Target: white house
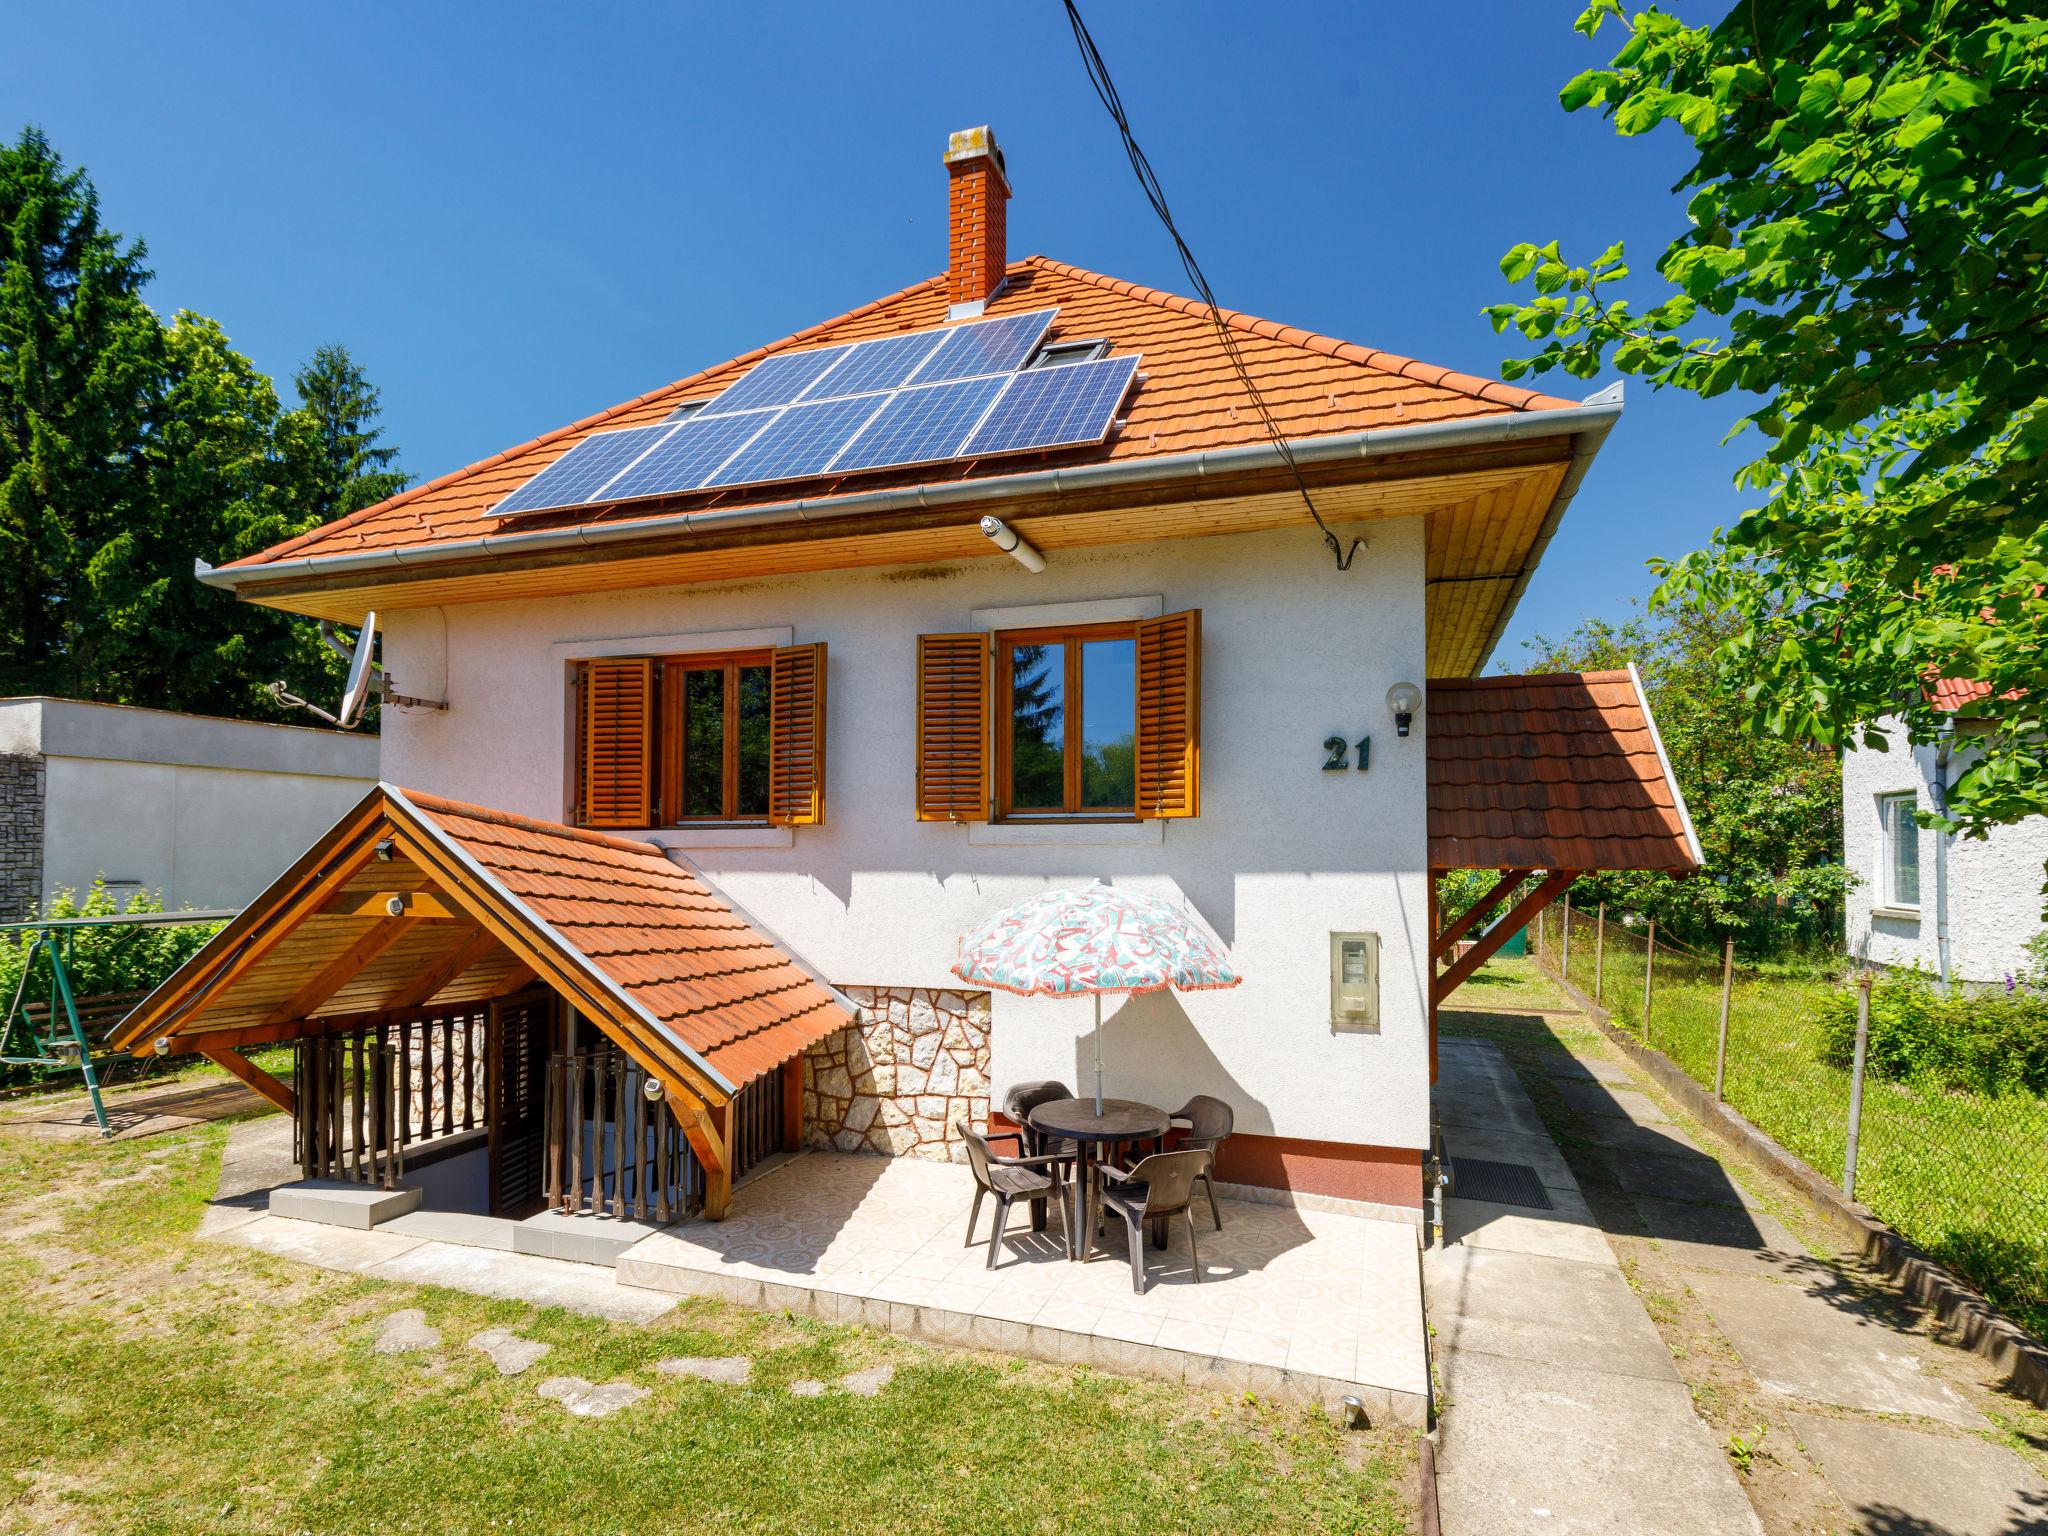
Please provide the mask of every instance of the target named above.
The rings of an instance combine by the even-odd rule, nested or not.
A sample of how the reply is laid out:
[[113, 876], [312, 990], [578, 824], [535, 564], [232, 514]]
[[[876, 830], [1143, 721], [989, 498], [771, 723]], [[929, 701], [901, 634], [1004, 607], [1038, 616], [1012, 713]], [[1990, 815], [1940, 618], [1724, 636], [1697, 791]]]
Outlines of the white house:
[[376, 737], [55, 698], [0, 698], [0, 913], [7, 922], [31, 916], [60, 889], [83, 893], [99, 878], [116, 894], [155, 892], [168, 908], [237, 908], [256, 894], [375, 783], [379, 767]]
[[[1217, 1172], [1227, 1182], [1414, 1217], [1422, 1204], [1436, 1002], [1485, 957], [1486, 944], [1441, 972], [1467, 924], [1437, 932], [1431, 874], [1449, 866], [1549, 873], [1534, 904], [1587, 868], [1692, 868], [1697, 854], [1632, 674], [1473, 683], [1621, 406], [1561, 400], [1184, 299], [1041, 257], [1007, 259], [1005, 162], [985, 128], [949, 145], [950, 270], [205, 576], [246, 599], [352, 625], [378, 614], [387, 691], [442, 708], [386, 705], [382, 787], [130, 1020], [126, 1047], [234, 1054], [263, 1039], [324, 1041], [299, 1086], [307, 1168], [375, 1179], [391, 1138], [336, 1105], [420, 1093], [416, 1032], [452, 1061], [484, 1052], [496, 1206], [574, 1206], [582, 1115], [628, 1130], [638, 1081], [703, 1172], [702, 1207], [719, 1215], [732, 1177], [777, 1144], [952, 1154], [958, 1122], [995, 1123], [1012, 1084], [1084, 1077], [1088, 1005], [970, 990], [949, 971], [962, 932], [1039, 890], [1103, 879], [1174, 897], [1215, 930], [1245, 980], [1236, 990], [1111, 999], [1103, 1046], [1111, 1092], [1170, 1108], [1208, 1093], [1236, 1114]], [[1261, 387], [1284, 453], [1236, 373], [1232, 349]]]
[[1983, 984], [2002, 982], [2031, 966], [2027, 945], [2042, 930], [2043, 882], [2048, 875], [2048, 819], [2036, 818], [1995, 830], [1986, 838], [1952, 837], [1918, 825], [1913, 813], [1941, 809], [1944, 785], [1952, 785], [1969, 762], [1969, 716], [1954, 712], [1973, 697], [1967, 685], [1943, 683], [1939, 697], [1950, 706], [1953, 734], [1937, 745], [1910, 746], [1896, 717], [1883, 722], [1891, 744], [1889, 750], [1851, 749], [1843, 753], [1844, 862], [1859, 880], [1846, 899], [1846, 941], [1850, 954], [1880, 965], [1919, 968], [1936, 977]]

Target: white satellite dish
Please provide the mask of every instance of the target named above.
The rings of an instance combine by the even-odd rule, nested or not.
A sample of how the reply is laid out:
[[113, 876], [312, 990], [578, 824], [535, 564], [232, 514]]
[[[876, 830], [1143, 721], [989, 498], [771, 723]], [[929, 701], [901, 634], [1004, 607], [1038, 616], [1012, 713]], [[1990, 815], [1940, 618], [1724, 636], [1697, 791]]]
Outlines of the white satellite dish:
[[359, 721], [375, 684], [376, 664], [374, 660], [377, 614], [372, 611], [367, 614], [357, 636], [338, 716], [338, 724], [345, 729], [352, 729]]
[[341, 729], [352, 729], [358, 724], [373, 692], [381, 691], [378, 676], [381, 669], [375, 659], [377, 614], [372, 611], [367, 613], [352, 647], [347, 646], [337, 637], [332, 621], [321, 621], [321, 639], [329, 648], [349, 657], [350, 663], [339, 713], [333, 714], [287, 691], [283, 682], [272, 682], [266, 691], [282, 704], [307, 710]]

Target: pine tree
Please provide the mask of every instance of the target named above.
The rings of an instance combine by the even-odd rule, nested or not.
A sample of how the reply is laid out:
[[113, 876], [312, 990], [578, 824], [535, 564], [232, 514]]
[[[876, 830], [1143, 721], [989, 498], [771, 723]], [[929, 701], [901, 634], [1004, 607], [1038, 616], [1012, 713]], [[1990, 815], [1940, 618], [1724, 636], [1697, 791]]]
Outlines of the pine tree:
[[68, 170], [41, 131], [30, 128], [0, 151], [0, 692], [95, 693], [100, 633], [81, 591], [93, 552], [147, 508], [139, 504], [148, 469], [143, 452], [162, 369], [160, 326], [138, 294], [149, 277], [143, 247], [101, 227], [95, 189], [82, 171]]
[[307, 527], [317, 526], [383, 501], [406, 487], [408, 476], [394, 468], [399, 450], [381, 443], [381, 395], [342, 345], [325, 345], [296, 373], [294, 381], [302, 402], [297, 414], [311, 427], [314, 456], [309, 466], [302, 507]]

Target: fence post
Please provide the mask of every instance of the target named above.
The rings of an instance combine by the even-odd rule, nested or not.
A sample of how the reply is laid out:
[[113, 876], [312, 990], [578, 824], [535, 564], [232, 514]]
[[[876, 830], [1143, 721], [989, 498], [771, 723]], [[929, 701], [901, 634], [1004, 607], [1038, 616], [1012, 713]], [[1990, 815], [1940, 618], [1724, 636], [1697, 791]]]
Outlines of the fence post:
[[1845, 1197], [1853, 1201], [1855, 1194], [1872, 982], [1872, 976], [1866, 971], [1858, 980], [1858, 1012], [1853, 1057], [1843, 1185]]
[[1647, 1046], [1651, 1039], [1651, 1009], [1656, 929], [1656, 920], [1651, 918], [1648, 925], [1645, 961], [1645, 975], [1643, 1001], [1643, 1040]]
[[1714, 1097], [1717, 1102], [1723, 1098], [1733, 966], [1733, 941], [1731, 936], [1725, 940], [1723, 973], [1717, 1042], [1714, 1088]]
[[1592, 996], [1597, 1006], [1601, 1000], [1602, 975], [1604, 955], [1604, 929], [1605, 905], [1604, 901], [1598, 904], [1596, 916], [1595, 951]]
[[1560, 977], [1568, 982], [1569, 978], [1569, 954], [1571, 934], [1571, 898], [1569, 889], [1564, 893], [1562, 912], [1562, 939], [1559, 971]]

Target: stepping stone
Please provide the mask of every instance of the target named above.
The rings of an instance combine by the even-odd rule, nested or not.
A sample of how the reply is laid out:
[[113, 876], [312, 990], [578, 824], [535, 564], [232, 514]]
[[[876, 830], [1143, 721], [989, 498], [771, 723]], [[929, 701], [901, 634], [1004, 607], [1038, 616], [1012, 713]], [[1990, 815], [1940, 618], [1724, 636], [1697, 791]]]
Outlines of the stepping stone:
[[828, 1391], [828, 1385], [824, 1382], [812, 1379], [801, 1379], [789, 1383], [788, 1390], [791, 1395], [808, 1398], [822, 1396]]
[[372, 1349], [379, 1355], [391, 1355], [435, 1349], [442, 1343], [439, 1331], [428, 1325], [422, 1308], [410, 1308], [391, 1313], [385, 1320], [383, 1328]]
[[842, 1389], [854, 1395], [865, 1397], [876, 1397], [893, 1379], [896, 1368], [892, 1365], [883, 1365], [850, 1373], [842, 1377], [839, 1384]]
[[549, 1378], [538, 1387], [539, 1396], [560, 1401], [568, 1412], [578, 1417], [601, 1418], [633, 1404], [649, 1395], [648, 1390], [623, 1380], [617, 1380], [598, 1386], [579, 1376]]
[[675, 1357], [657, 1361], [654, 1369], [662, 1374], [687, 1377], [729, 1385], [747, 1385], [751, 1378], [752, 1360], [744, 1356], [719, 1357]]
[[521, 1374], [549, 1352], [551, 1346], [545, 1343], [521, 1338], [507, 1329], [493, 1328], [473, 1336], [469, 1341], [470, 1347], [486, 1354], [502, 1376], [515, 1376]]

